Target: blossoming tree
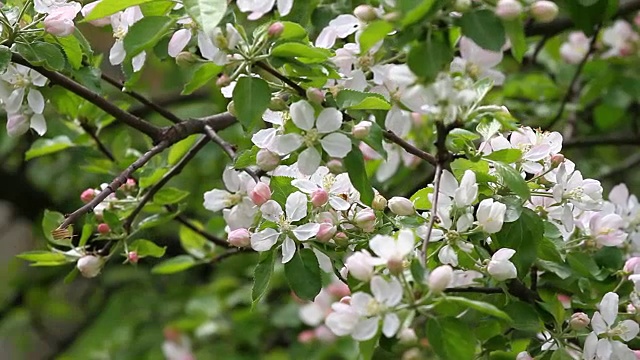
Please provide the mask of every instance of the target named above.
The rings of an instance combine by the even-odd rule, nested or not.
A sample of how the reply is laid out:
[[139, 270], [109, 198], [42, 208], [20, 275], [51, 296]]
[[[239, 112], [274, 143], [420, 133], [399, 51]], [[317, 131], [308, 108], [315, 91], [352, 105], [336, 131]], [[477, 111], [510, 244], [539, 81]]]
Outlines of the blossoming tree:
[[[103, 301], [88, 318], [106, 319], [100, 330], [83, 328], [58, 350], [69, 358], [170, 359], [269, 357], [448, 359], [637, 359], [640, 355], [637, 309], [640, 305], [640, 204], [624, 183], [605, 193], [600, 181], [582, 176], [580, 153], [575, 163], [564, 156], [564, 147], [584, 144], [579, 116], [592, 112], [591, 125], [604, 132], [623, 125], [627, 111], [637, 108], [638, 88], [632, 66], [638, 60], [638, 22], [631, 22], [640, 1], [588, 0], [571, 1], [465, 0], [297, 1], [289, 0], [104, 0], [82, 3], [63, 0], [13, 0], [1, 7], [0, 101], [6, 114], [6, 133], [19, 145], [8, 156], [65, 168], [76, 179], [43, 175], [59, 189], [64, 185], [82, 205], [51, 206], [41, 217], [46, 244], [17, 256], [36, 265], [62, 270], [54, 278], [73, 288], [89, 277], [95, 290], [128, 286], [116, 311]], [[637, 144], [638, 135], [610, 140]], [[106, 32], [114, 37], [105, 47], [99, 37]], [[593, 146], [608, 139], [588, 139]]]

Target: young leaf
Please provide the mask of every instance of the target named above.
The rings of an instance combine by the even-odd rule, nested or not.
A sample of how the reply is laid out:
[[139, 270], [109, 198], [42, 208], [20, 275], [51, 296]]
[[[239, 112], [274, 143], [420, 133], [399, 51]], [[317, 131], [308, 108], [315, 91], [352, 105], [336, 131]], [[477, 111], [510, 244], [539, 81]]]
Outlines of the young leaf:
[[19, 53], [28, 61], [32, 64], [42, 66], [55, 71], [62, 71], [65, 66], [65, 57], [60, 47], [56, 45], [44, 42], [31, 42], [24, 44], [18, 44], [14, 45], [14, 50]]
[[55, 239], [51, 232], [57, 229], [64, 220], [65, 219], [64, 215], [58, 212], [47, 210], [45, 210], [42, 222], [42, 227], [43, 233], [46, 239], [51, 242], [55, 244], [69, 246], [71, 243], [71, 239], [67, 238], [59, 239]]
[[344, 163], [351, 182], [356, 189], [360, 192], [361, 199], [366, 205], [370, 205], [374, 197], [374, 193], [364, 166], [364, 159], [361, 151], [357, 146], [353, 145], [352, 149], [344, 159]]
[[255, 305], [265, 293], [270, 281], [271, 275], [272, 275], [275, 262], [275, 258], [274, 251], [268, 251], [260, 254], [260, 259], [254, 271], [254, 283], [252, 289], [252, 305], [255, 306]]
[[85, 17], [84, 21], [89, 21], [96, 20], [101, 18], [106, 17], [133, 6], [138, 5], [149, 2], [153, 1], [155, 0], [103, 0], [98, 2], [94, 9]]
[[471, 360], [475, 358], [476, 341], [474, 333], [469, 331], [468, 325], [460, 320], [455, 318], [434, 318], [427, 321], [426, 334], [433, 351], [442, 359]]
[[227, 0], [184, 0], [183, 3], [187, 12], [198, 24], [208, 36], [213, 36], [214, 30], [218, 25], [226, 13], [227, 7]]
[[442, 303], [457, 303], [464, 306], [495, 317], [508, 321], [512, 321], [510, 317], [506, 313], [499, 309], [495, 306], [489, 303], [468, 299], [464, 297], [448, 296], [439, 301]]
[[524, 30], [525, 28], [523, 24], [521, 19], [517, 18], [518, 19], [503, 22], [506, 32], [511, 44], [511, 52], [516, 60], [519, 62], [522, 62], [523, 57], [527, 50], [527, 45], [526, 38]]
[[290, 287], [299, 298], [306, 300], [313, 301], [322, 288], [320, 267], [316, 256], [312, 249], [300, 249], [290, 261], [285, 264], [284, 268], [286, 277]]
[[495, 162], [494, 165], [498, 174], [502, 179], [505, 185], [512, 191], [517, 195], [524, 199], [529, 199], [531, 194], [528, 186], [526, 182], [522, 177], [518, 171], [511, 167], [503, 164], [499, 162]]
[[25, 160], [30, 160], [34, 158], [51, 154], [64, 150], [71, 147], [74, 147], [75, 145], [67, 136], [61, 135], [51, 139], [46, 139], [42, 138], [35, 141], [25, 155]]
[[192, 257], [188, 255], [180, 255], [173, 258], [166, 260], [155, 266], [151, 269], [151, 273], [156, 274], [171, 274], [184, 271], [192, 267], [196, 264], [196, 260]]
[[487, 50], [496, 52], [500, 52], [505, 42], [505, 30], [502, 23], [491, 10], [483, 9], [480, 10], [465, 12], [459, 22], [463, 35], [473, 40], [479, 46]]
[[427, 80], [433, 80], [439, 72], [449, 65], [453, 57], [453, 52], [449, 45], [448, 41], [440, 34], [434, 33], [424, 42], [418, 43], [412, 47], [408, 55], [407, 64], [412, 71], [417, 75]]
[[517, 161], [521, 159], [522, 155], [522, 151], [518, 149], [504, 149], [495, 151], [485, 156], [485, 158], [490, 160], [497, 161], [509, 164]]
[[162, 188], [154, 195], [153, 200], [154, 203], [164, 205], [177, 203], [185, 198], [189, 195], [189, 192], [185, 191], [175, 188]]
[[287, 197], [291, 194], [300, 190], [297, 188], [290, 184], [294, 179], [289, 177], [283, 176], [273, 176], [270, 181], [270, 187], [272, 192], [271, 199], [275, 201], [279, 204], [284, 207]]
[[383, 20], [378, 20], [368, 24], [367, 26], [361, 34], [359, 39], [360, 47], [360, 54], [366, 54], [368, 50], [378, 42], [384, 39], [393, 29], [393, 25]]
[[136, 251], [138, 256], [141, 258], [148, 256], [160, 258], [165, 254], [166, 247], [161, 247], [157, 245], [153, 242], [148, 240], [142, 239], [138, 239], [129, 245], [129, 251]]
[[245, 129], [250, 129], [256, 126], [261, 120], [263, 114], [268, 107], [271, 99], [271, 92], [268, 84], [263, 80], [259, 78], [249, 77], [241, 77], [238, 81], [233, 93], [233, 99], [238, 119]]
[[15, 256], [21, 259], [33, 262], [65, 262], [66, 258], [63, 254], [46, 251], [28, 251]]
[[222, 71], [223, 67], [214, 63], [210, 62], [205, 62], [207, 63], [200, 64], [194, 72], [190, 81], [184, 85], [181, 95], [189, 95], [215, 78]]
[[11, 60], [11, 56], [12, 56], [11, 52], [9, 48], [3, 45], [0, 45], [0, 73], [4, 73], [6, 70]]
[[273, 48], [271, 52], [272, 55], [278, 57], [305, 58], [314, 59], [322, 61], [328, 59], [332, 55], [331, 51], [326, 49], [313, 47], [309, 45], [298, 43], [291, 42], [278, 45]]
[[123, 41], [124, 47], [129, 58], [133, 57], [143, 51], [151, 48], [171, 29], [174, 24], [174, 19], [167, 16], [151, 16], [147, 17], [144, 17], [132, 25], [129, 29]]
[[383, 97], [378, 94], [373, 93], [369, 93], [346, 89], [339, 92], [336, 98], [336, 102], [339, 108], [359, 110], [389, 110], [391, 106]]

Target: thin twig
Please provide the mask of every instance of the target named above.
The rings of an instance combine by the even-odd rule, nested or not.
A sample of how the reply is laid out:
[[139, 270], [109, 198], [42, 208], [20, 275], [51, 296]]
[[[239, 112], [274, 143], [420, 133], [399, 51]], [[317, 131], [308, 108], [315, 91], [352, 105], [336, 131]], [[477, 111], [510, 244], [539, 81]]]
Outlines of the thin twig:
[[280, 73], [264, 62], [260, 61], [255, 63], [255, 65], [261, 68], [270, 74], [274, 76], [283, 82], [288, 85], [297, 92], [300, 97], [306, 98], [306, 90], [286, 76]]
[[125, 93], [147, 107], [153, 110], [164, 117], [168, 120], [174, 123], [179, 123], [183, 121], [183, 120], [171, 112], [155, 103], [141, 94], [131, 90], [126, 90], [124, 84], [116, 79], [109, 76], [103, 72], [101, 77], [104, 81], [117, 88], [121, 91]]
[[104, 189], [93, 199], [91, 201], [67, 216], [63, 223], [59, 227], [59, 229], [65, 229], [77, 219], [81, 216], [91, 211], [99, 204], [111, 194], [115, 192], [121, 186], [126, 183], [127, 179], [137, 170], [144, 165], [154, 156], [165, 150], [170, 145], [167, 141], [162, 141], [153, 147], [134, 162], [121, 173]]
[[414, 155], [426, 161], [435, 166], [437, 163], [435, 156], [420, 149], [414, 146], [403, 139], [390, 130], [388, 130], [383, 132], [383, 136], [387, 139], [397, 144], [409, 153]]
[[578, 65], [573, 77], [565, 94], [562, 100], [558, 111], [553, 119], [546, 126], [547, 129], [551, 129], [562, 117], [565, 108], [567, 104], [572, 97], [576, 92], [574, 88], [576, 86], [581, 74], [584, 67], [595, 48], [595, 45], [600, 28], [600, 24], [598, 27], [590, 42], [588, 50]]
[[80, 120], [80, 125], [83, 130], [95, 141], [100, 152], [102, 152], [110, 161], [115, 162], [116, 160], [114, 156], [110, 150], [105, 146], [99, 138], [94, 128], [83, 119]]
[[[228, 242], [213, 235], [199, 228], [194, 224], [190, 220], [184, 216], [179, 213], [174, 219], [193, 231], [219, 246], [225, 247], [229, 247]], [[175, 210], [173, 206], [169, 205], [167, 206], [170, 211]]]
[[429, 221], [425, 238], [423, 242], [422, 248], [423, 264], [426, 264], [428, 246], [434, 223], [437, 212], [437, 208], [439, 196], [440, 182], [441, 184], [442, 167], [440, 163], [437, 163], [436, 165], [434, 185], [434, 193], [432, 205], [431, 214]]
[[129, 232], [130, 228], [136, 217], [147, 203], [151, 200], [158, 191], [163, 187], [174, 177], [181, 173], [184, 168], [207, 143], [210, 139], [206, 136], [202, 136], [186, 154], [155, 184], [151, 187], [140, 201], [136, 207], [126, 219], [123, 225], [125, 231]]
[[[225, 153], [229, 156], [231, 160], [235, 159], [236, 154], [232, 146], [218, 135], [209, 125], [205, 125], [205, 132], [208, 136], [213, 141], [222, 148]], [[260, 180], [256, 173], [251, 170], [247, 168], [243, 168], [242, 170], [251, 176], [256, 183], [260, 182]]]

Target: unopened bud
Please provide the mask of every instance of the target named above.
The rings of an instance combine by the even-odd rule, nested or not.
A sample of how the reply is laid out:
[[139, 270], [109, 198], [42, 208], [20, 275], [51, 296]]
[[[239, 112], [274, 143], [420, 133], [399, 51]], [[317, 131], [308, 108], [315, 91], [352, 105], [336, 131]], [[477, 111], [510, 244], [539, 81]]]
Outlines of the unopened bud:
[[404, 269], [404, 267], [402, 259], [391, 259], [387, 261], [387, 267], [392, 275], [397, 275], [401, 274]]
[[523, 8], [519, 1], [515, 0], [499, 0], [496, 6], [495, 13], [498, 17], [504, 20], [513, 20], [520, 16], [522, 12]]
[[138, 263], [139, 257], [138, 253], [135, 251], [130, 251], [129, 253], [128, 251], [127, 257], [128, 261], [134, 264]]
[[316, 88], [310, 88], [306, 90], [306, 95], [309, 101], [310, 101], [317, 104], [321, 104], [323, 103], [325, 98], [324, 94], [320, 89]]
[[558, 293], [557, 298], [560, 302], [562, 304], [563, 308], [567, 309], [571, 308], [571, 305], [572, 301], [570, 296], [563, 294], [559, 294]]
[[351, 296], [343, 296], [345, 297], [341, 298], [339, 302], [343, 304], [350, 305], [351, 303]]
[[555, 3], [551, 1], [538, 1], [533, 4], [530, 9], [531, 16], [536, 20], [544, 23], [553, 21], [557, 16], [559, 12], [559, 8]]
[[369, 121], [361, 121], [361, 122], [355, 125], [352, 129], [352, 135], [357, 139], [363, 139], [365, 138], [369, 135], [371, 128], [373, 124]]
[[398, 21], [401, 17], [401, 16], [400, 12], [396, 12], [398, 11], [395, 12], [387, 13], [382, 16], [382, 19], [389, 22], [393, 22]]
[[259, 181], [249, 193], [249, 197], [254, 204], [260, 206], [267, 202], [267, 201], [271, 199], [271, 191], [269, 185]]
[[230, 101], [228, 105], [227, 106], [227, 111], [233, 116], [237, 116], [237, 114], [235, 110], [235, 105], [233, 101]]
[[628, 304], [626, 308], [627, 313], [632, 314], [636, 314], [637, 312], [637, 308], [632, 304]]
[[364, 22], [368, 22], [377, 19], [377, 15], [375, 10], [371, 5], [367, 5], [363, 4], [358, 6], [354, 9], [353, 14], [360, 20]]
[[348, 237], [344, 232], [337, 232], [333, 239], [335, 243], [339, 246], [347, 246], [349, 238]]
[[571, 329], [576, 330], [584, 329], [585, 328], [589, 325], [590, 321], [588, 315], [582, 312], [579, 312], [572, 314], [571, 318], [569, 322]]
[[178, 53], [175, 58], [176, 64], [181, 67], [190, 67], [195, 64], [199, 62], [200, 59], [194, 54], [190, 52], [185, 51], [181, 51], [183, 52]]
[[321, 223], [318, 232], [316, 236], [317, 240], [321, 242], [327, 242], [333, 238], [336, 234], [337, 230], [336, 226], [330, 223]]
[[220, 75], [216, 81], [216, 85], [218, 88], [222, 88], [227, 86], [231, 84], [231, 78], [227, 75], [223, 73], [223, 74]]
[[243, 228], [239, 228], [230, 232], [228, 235], [228, 242], [232, 245], [238, 247], [250, 247], [250, 242], [251, 234], [247, 229]]
[[264, 171], [271, 171], [277, 168], [280, 163], [280, 156], [266, 149], [262, 149], [257, 152], [256, 158], [256, 162], [259, 168]]
[[319, 189], [314, 190], [311, 195], [311, 203], [312, 203], [314, 207], [320, 207], [324, 205], [328, 202], [329, 198], [329, 195], [327, 191], [319, 188]]
[[453, 270], [451, 266], [447, 265], [443, 265], [436, 268], [430, 273], [428, 281], [429, 288], [431, 292], [436, 293], [440, 293], [446, 289], [452, 281], [453, 275]]
[[339, 174], [345, 172], [345, 168], [342, 161], [341, 161], [337, 159], [332, 159], [328, 161], [326, 165], [330, 172], [334, 174]]
[[372, 209], [367, 208], [359, 211], [355, 214], [354, 221], [356, 225], [366, 232], [373, 232], [375, 226], [376, 220], [376, 216]]
[[268, 35], [273, 38], [278, 37], [281, 35], [284, 30], [284, 24], [280, 22], [274, 22], [274, 23], [270, 25], [267, 31]]
[[342, 297], [350, 295], [350, 290], [348, 286], [348, 285], [340, 281], [339, 281], [331, 283], [327, 287], [327, 291], [333, 296], [337, 298], [342, 298]]
[[103, 265], [103, 262], [101, 258], [96, 256], [90, 255], [85, 255], [78, 260], [76, 265], [81, 274], [85, 277], [90, 278], [97, 276], [100, 272]]
[[388, 206], [391, 211], [392, 212], [397, 215], [404, 216], [409, 216], [415, 214], [415, 208], [413, 204], [410, 200], [403, 197], [392, 197], [388, 202]]
[[135, 189], [137, 185], [137, 184], [136, 180], [132, 178], [128, 178], [125, 184], [125, 188], [127, 191], [131, 191]]
[[415, 343], [418, 339], [416, 333], [414, 332], [416, 331], [411, 328], [405, 327], [407, 328], [402, 329], [398, 335], [399, 341], [402, 344], [411, 344]]
[[94, 199], [95, 195], [95, 191], [92, 189], [85, 189], [81, 194], [80, 198], [82, 202], [87, 203]]
[[309, 343], [315, 340], [316, 336], [314, 331], [313, 329], [309, 329], [303, 331], [298, 334], [298, 342], [305, 344]]
[[454, 10], [460, 12], [465, 12], [471, 8], [472, 2], [471, 0], [456, 0], [454, 4]]
[[372, 203], [371, 207], [375, 210], [381, 211], [385, 209], [387, 206], [387, 199], [381, 195], [380, 194], [376, 194], [372, 202]]
[[551, 164], [552, 168], [556, 168], [562, 164], [564, 162], [565, 158], [562, 154], [556, 154], [551, 156]]
[[108, 224], [104, 223], [100, 223], [97, 227], [98, 232], [102, 234], [106, 234], [110, 232], [111, 230]]
[[271, 98], [268, 108], [273, 111], [283, 111], [287, 109], [287, 103], [281, 98], [276, 96], [276, 97]]

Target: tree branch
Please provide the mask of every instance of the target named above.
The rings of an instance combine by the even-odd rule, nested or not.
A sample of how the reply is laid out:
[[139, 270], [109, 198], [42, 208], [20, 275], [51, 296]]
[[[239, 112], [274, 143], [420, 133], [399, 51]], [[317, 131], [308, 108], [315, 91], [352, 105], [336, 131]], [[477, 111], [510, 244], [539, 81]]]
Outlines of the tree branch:
[[284, 83], [288, 85], [297, 92], [300, 97], [306, 98], [306, 90], [286, 76], [280, 73], [264, 62], [260, 61], [255, 63], [255, 65], [261, 68], [267, 72], [280, 80]]
[[120, 108], [113, 104], [105, 98], [73, 80], [60, 73], [46, 69], [40, 66], [33, 65], [21, 56], [13, 52], [12, 57], [12, 62], [28, 67], [38, 72], [49, 79], [54, 84], [56, 84], [70, 91], [92, 103], [118, 120], [139, 131], [150, 137], [156, 143], [160, 141], [160, 137], [162, 130], [156, 126]]
[[[179, 213], [174, 219], [182, 224], [191, 230], [197, 233], [217, 245], [224, 247], [230, 247], [229, 243], [224, 240], [217, 237], [199, 228], [183, 215]], [[169, 205], [169, 210], [172, 211], [174, 207]]]
[[[205, 126], [205, 131], [208, 137], [210, 138], [223, 149], [224, 152], [229, 156], [232, 161], [234, 160], [236, 155], [235, 151], [231, 145], [223, 139], [208, 125]], [[243, 168], [242, 170], [251, 176], [256, 183], [260, 182], [260, 180], [256, 173], [247, 168]]]
[[82, 129], [95, 141], [100, 152], [102, 152], [110, 161], [115, 162], [116, 160], [112, 153], [102, 142], [97, 135], [94, 127], [89, 124], [85, 119], [80, 119], [79, 122]]
[[383, 131], [383, 136], [387, 139], [393, 142], [402, 147], [405, 151], [422, 159], [435, 166], [437, 163], [435, 156], [420, 149], [414, 146], [403, 139], [390, 130]]

